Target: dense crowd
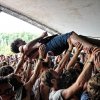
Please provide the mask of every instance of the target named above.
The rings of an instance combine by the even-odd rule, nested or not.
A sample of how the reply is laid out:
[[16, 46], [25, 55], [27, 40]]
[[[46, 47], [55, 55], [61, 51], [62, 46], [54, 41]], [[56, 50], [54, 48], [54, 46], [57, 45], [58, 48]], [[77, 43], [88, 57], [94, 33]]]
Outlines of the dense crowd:
[[72, 32], [60, 35], [47, 36], [47, 32], [44, 32], [40, 37], [27, 43], [21, 39], [16, 39], [11, 45], [11, 50], [16, 54], [7, 56], [3, 55], [0, 55], [0, 100], [100, 100], [100, 46], [90, 41], [89, 42], [84, 39], [84, 40], [78, 35], [74, 32]]

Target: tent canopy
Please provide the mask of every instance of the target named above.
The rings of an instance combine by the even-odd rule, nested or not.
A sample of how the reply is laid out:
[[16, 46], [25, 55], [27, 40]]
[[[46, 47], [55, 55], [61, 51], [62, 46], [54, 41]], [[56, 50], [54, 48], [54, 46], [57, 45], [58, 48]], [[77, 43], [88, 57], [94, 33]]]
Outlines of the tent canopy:
[[29, 23], [34, 25], [42, 29], [51, 33], [51, 34], [60, 33], [64, 33], [72, 31], [78, 32], [76, 33], [88, 36], [96, 37], [100, 38], [100, 34], [99, 30], [100, 24], [100, 0], [0, 0], [0, 10], [10, 14], [16, 17], [28, 22]]

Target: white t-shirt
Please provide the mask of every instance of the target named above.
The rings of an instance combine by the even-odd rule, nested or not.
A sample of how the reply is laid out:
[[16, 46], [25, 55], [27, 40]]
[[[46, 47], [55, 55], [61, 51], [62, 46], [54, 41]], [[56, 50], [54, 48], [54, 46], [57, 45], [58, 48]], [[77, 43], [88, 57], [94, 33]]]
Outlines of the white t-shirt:
[[49, 100], [63, 100], [62, 93], [63, 89], [61, 89], [57, 91], [52, 91], [49, 95]]

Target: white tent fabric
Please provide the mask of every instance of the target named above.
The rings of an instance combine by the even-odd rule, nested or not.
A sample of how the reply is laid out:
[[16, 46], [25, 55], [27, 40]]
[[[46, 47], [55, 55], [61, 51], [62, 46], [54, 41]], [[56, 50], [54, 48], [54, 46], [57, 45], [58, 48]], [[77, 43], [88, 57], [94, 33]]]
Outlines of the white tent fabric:
[[57, 33], [64, 33], [72, 31], [78, 32], [76, 33], [88, 36], [96, 37], [100, 38], [100, 34], [99, 30], [100, 24], [100, 0], [0, 0], [0, 8], [1, 10], [19, 18], [37, 26], [38, 27], [42, 28], [42, 29], [52, 33], [54, 34]]

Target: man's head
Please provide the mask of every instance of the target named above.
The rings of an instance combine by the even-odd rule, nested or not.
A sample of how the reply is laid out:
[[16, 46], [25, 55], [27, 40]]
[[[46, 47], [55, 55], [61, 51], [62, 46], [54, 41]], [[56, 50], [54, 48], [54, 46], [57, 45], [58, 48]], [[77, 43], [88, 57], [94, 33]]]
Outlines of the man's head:
[[74, 66], [73, 68], [78, 70], [78, 71], [80, 74], [83, 69], [84, 64], [79, 61], [77, 61]]
[[41, 81], [46, 85], [50, 87], [52, 87], [56, 85], [57, 86], [58, 86], [60, 77], [59, 77], [58, 73], [51, 69], [47, 69], [49, 70], [44, 71], [41, 76]]
[[6, 76], [14, 72], [14, 69], [10, 66], [7, 65], [0, 68], [0, 76]]
[[90, 96], [91, 100], [100, 100], [100, 73], [97, 74], [92, 77], [91, 78], [88, 83], [87, 88], [87, 90]]
[[64, 70], [64, 71], [61, 76], [61, 81], [60, 88], [63, 88], [64, 89], [69, 87], [75, 82], [79, 75], [80, 74], [77, 69], [73, 68], [68, 69], [70, 70]]
[[15, 40], [11, 43], [11, 48], [12, 52], [17, 53], [19, 53], [19, 48], [21, 45], [25, 45], [27, 43], [21, 39], [17, 39]]
[[9, 82], [7, 78], [1, 78], [0, 76], [0, 96], [1, 96], [3, 100], [16, 100], [14, 98], [15, 92], [13, 91], [13, 87], [12, 86]]
[[[10, 74], [9, 77], [6, 78], [8, 78], [10, 83], [14, 88], [14, 90], [16, 93], [17, 94], [19, 89], [22, 87], [23, 87], [22, 98], [25, 98], [26, 96], [26, 90], [21, 79], [21, 76], [14, 74]], [[22, 100], [22, 99], [21, 98], [21, 100]]]
[[21, 76], [14, 74], [10, 74], [8, 78], [10, 83], [11, 83], [12, 87], [13, 85], [14, 87], [15, 92], [17, 89], [23, 85], [23, 83], [21, 79]]

